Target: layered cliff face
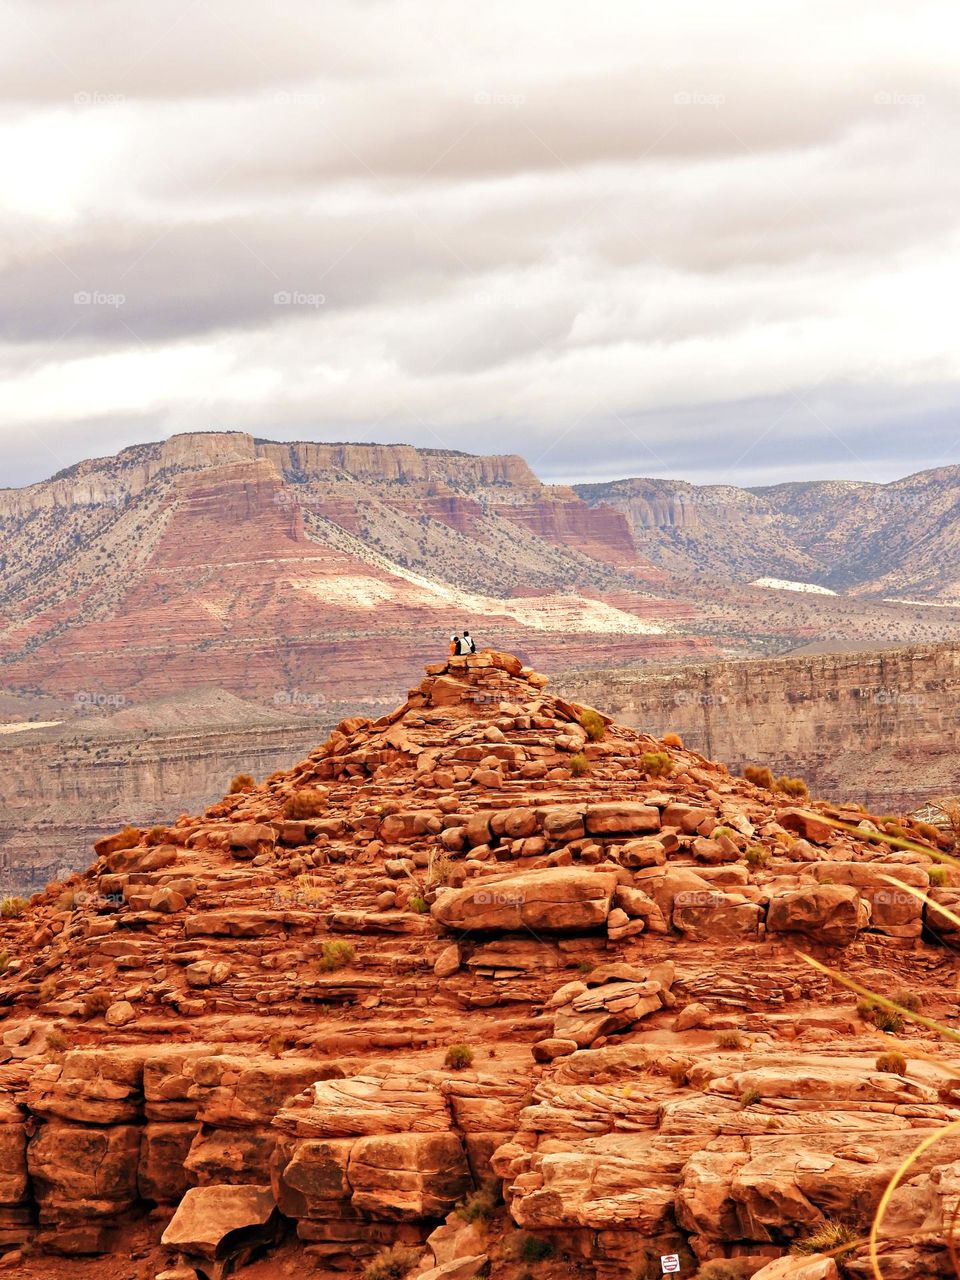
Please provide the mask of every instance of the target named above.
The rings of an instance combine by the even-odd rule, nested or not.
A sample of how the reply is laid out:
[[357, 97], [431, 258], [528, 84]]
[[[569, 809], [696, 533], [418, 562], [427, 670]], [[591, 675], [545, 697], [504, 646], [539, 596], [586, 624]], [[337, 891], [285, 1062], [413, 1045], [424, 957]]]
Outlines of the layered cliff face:
[[852, 482], [794, 483], [750, 490], [729, 486], [699, 486], [669, 480], [635, 479], [576, 486], [577, 493], [592, 505], [613, 506], [625, 515], [640, 551], [658, 565], [672, 571], [747, 582], [762, 576], [816, 584], [878, 597], [902, 597], [957, 603], [960, 597], [960, 467], [944, 467], [883, 485]]
[[[27, 1280], [111, 1275], [112, 1260], [137, 1258], [144, 1275], [183, 1280], [226, 1275], [356, 1277], [370, 1260], [389, 1278], [648, 1280], [675, 1254], [681, 1275], [779, 1280], [867, 1280], [869, 1224], [900, 1164], [916, 1150], [908, 1184], [893, 1192], [878, 1232], [885, 1275], [947, 1276], [960, 1056], [923, 1018], [954, 1016], [957, 871], [948, 864], [954, 839], [903, 820], [912, 842], [891, 847], [864, 808], [796, 807], [687, 748], [648, 737], [546, 691], [547, 679], [505, 653], [435, 664], [398, 709], [376, 720], [348, 718], [296, 767], [150, 833], [128, 830], [100, 841], [89, 872], [3, 913], [0, 1090], [0, 1253]], [[896, 1001], [906, 1018], [886, 1018], [800, 954]]]
[[768, 764], [775, 774], [803, 775], [816, 794], [837, 800], [854, 796], [884, 810], [915, 806], [927, 798], [960, 793], [960, 645], [945, 644], [848, 653], [800, 656], [774, 660], [712, 663], [567, 674], [561, 683], [569, 695], [608, 706], [623, 722], [653, 733], [679, 732], [688, 743], [738, 770], [748, 762]]

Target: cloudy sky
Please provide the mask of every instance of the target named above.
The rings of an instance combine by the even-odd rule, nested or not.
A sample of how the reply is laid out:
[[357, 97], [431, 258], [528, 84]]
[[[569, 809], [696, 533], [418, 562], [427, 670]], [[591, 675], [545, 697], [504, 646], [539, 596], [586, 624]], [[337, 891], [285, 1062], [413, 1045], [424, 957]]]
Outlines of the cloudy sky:
[[381, 440], [525, 455], [545, 480], [651, 475], [746, 484], [829, 477], [883, 480], [960, 460], [956, 307], [960, 289], [960, 172], [956, 152], [960, 105], [955, 4], [936, 0], [601, 1], [594, 3], [434, 0], [4, 0], [0, 8], [0, 484], [25, 485], [85, 457], [182, 431], [235, 428], [278, 439]]

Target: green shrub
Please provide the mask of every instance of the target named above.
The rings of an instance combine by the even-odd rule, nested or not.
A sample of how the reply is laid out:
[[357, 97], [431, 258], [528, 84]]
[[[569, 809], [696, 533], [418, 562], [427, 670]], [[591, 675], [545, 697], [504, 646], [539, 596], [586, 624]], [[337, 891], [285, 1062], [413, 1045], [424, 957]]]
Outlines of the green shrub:
[[552, 1241], [535, 1236], [526, 1234], [521, 1239], [518, 1245], [517, 1254], [521, 1261], [528, 1263], [534, 1263], [542, 1261], [552, 1256], [555, 1251], [555, 1246]]
[[769, 852], [764, 846], [758, 844], [749, 846], [745, 852], [744, 857], [749, 867], [753, 869], [762, 869], [766, 868], [769, 862]]
[[569, 767], [572, 776], [577, 777], [588, 775], [591, 771], [590, 763], [587, 757], [584, 753], [576, 753], [570, 757]]
[[419, 914], [426, 913], [429, 909], [429, 904], [426, 899], [420, 895], [415, 895], [410, 898], [408, 905], [411, 910]]
[[423, 1252], [400, 1244], [396, 1244], [380, 1251], [363, 1270], [363, 1280], [403, 1280], [419, 1262]]
[[473, 1049], [464, 1044], [456, 1044], [449, 1048], [445, 1057], [444, 1064], [448, 1069], [457, 1070], [467, 1069], [473, 1064], [474, 1054]]
[[321, 954], [316, 963], [319, 970], [323, 972], [333, 972], [352, 964], [355, 958], [355, 950], [351, 944], [343, 940], [336, 939], [323, 941]]
[[722, 1030], [717, 1034], [716, 1041], [718, 1047], [722, 1049], [729, 1050], [740, 1049], [744, 1047], [744, 1039], [741, 1033], [736, 1030]]
[[580, 714], [579, 722], [590, 740], [596, 742], [603, 740], [606, 730], [606, 725], [602, 716], [596, 711], [586, 707]]
[[231, 781], [228, 794], [233, 795], [249, 792], [255, 789], [256, 785], [255, 779], [248, 773], [238, 773]]
[[902, 1076], [906, 1074], [907, 1059], [900, 1052], [887, 1052], [877, 1057], [875, 1065], [877, 1071], [887, 1073], [896, 1074]]
[[775, 785], [773, 776], [769, 767], [750, 764], [744, 767], [742, 776], [748, 781], [759, 787], [773, 790]]
[[947, 884], [949, 875], [948, 868], [943, 865], [936, 865], [928, 869], [928, 873], [929, 881], [932, 886], [942, 886]]
[[838, 1260], [853, 1252], [858, 1235], [854, 1228], [844, 1223], [828, 1219], [809, 1235], [792, 1246], [792, 1252], [799, 1254], [811, 1254], [828, 1253]]
[[673, 772], [674, 762], [668, 752], [644, 752], [640, 758], [640, 766], [650, 778], [661, 778], [669, 776]]
[[793, 798], [803, 798], [809, 796], [809, 790], [805, 781], [800, 778], [783, 775], [776, 779], [775, 790]]
[[19, 918], [29, 905], [25, 898], [17, 896], [11, 896], [3, 899], [0, 903], [0, 917], [7, 919]]

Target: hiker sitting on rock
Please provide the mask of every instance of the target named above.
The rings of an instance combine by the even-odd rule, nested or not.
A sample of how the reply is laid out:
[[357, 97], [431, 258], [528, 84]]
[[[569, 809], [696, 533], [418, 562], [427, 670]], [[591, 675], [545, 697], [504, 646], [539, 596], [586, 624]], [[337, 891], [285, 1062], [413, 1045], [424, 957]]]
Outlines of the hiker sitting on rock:
[[459, 656], [464, 652], [461, 639], [456, 633], [450, 636], [450, 656]]
[[477, 652], [476, 645], [469, 631], [465, 629], [463, 635], [461, 643], [462, 646], [461, 653], [475, 654]]

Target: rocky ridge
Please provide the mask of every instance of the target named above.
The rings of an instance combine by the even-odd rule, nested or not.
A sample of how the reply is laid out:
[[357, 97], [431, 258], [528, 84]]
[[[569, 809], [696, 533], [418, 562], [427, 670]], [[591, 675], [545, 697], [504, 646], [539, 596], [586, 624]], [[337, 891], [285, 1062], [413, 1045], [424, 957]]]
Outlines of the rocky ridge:
[[[4, 910], [0, 1087], [0, 1258], [26, 1277], [114, 1275], [109, 1259], [132, 1258], [166, 1280], [287, 1274], [354, 1275], [381, 1249], [407, 1250], [394, 1273], [438, 1280], [653, 1277], [661, 1254], [678, 1253], [684, 1274], [811, 1280], [871, 1276], [864, 1237], [887, 1181], [917, 1144], [960, 1117], [960, 1052], [920, 1025], [881, 1031], [872, 1011], [797, 955], [800, 949], [883, 994], [906, 986], [927, 1015], [955, 1018], [956, 924], [939, 911], [960, 901], [960, 874], [938, 866], [953, 842], [929, 827], [906, 827], [921, 848], [890, 849], [863, 808], [793, 805], [671, 740], [654, 740], [546, 691], [547, 679], [505, 653], [435, 663], [398, 709], [378, 720], [349, 718], [299, 764], [192, 817], [99, 840], [90, 871]], [[950, 1135], [923, 1153], [886, 1215], [880, 1241], [886, 1277], [949, 1275], [945, 1238], [960, 1156]], [[850, 1238], [837, 1258], [815, 1246], [826, 1226]]]

